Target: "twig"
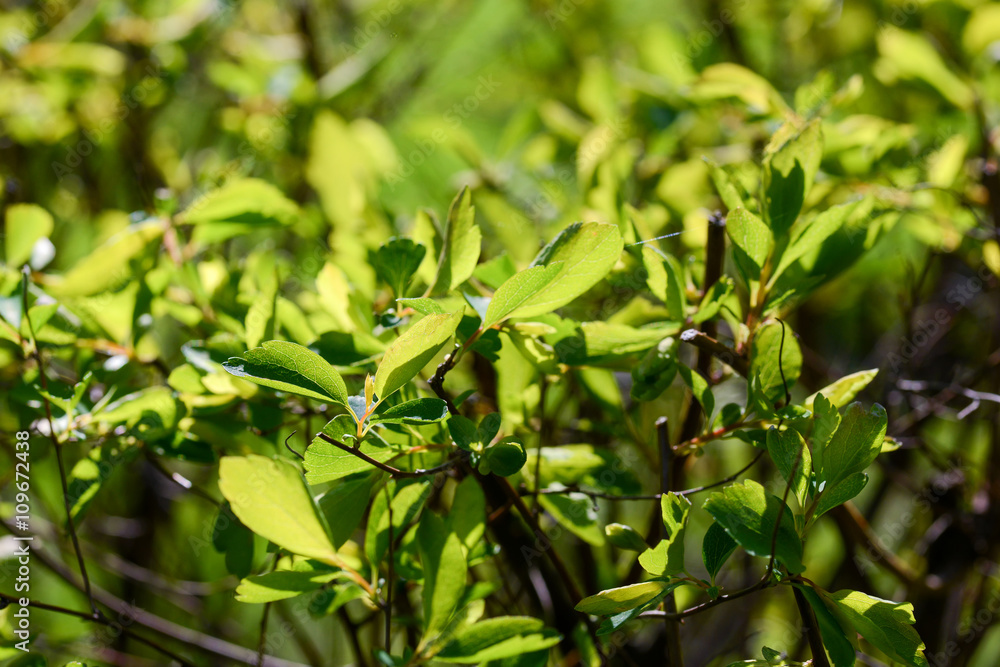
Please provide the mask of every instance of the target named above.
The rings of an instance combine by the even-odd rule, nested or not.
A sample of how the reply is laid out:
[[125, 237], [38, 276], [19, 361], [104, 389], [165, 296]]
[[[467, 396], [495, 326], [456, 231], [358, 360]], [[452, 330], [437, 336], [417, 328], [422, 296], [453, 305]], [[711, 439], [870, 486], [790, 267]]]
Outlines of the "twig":
[[387, 498], [388, 526], [388, 574], [386, 582], [386, 597], [384, 625], [385, 643], [385, 652], [391, 655], [391, 627], [393, 596], [394, 564], [394, 543], [393, 526], [392, 497], [389, 491], [389, 486], [387, 483], [384, 488]]
[[[132, 639], [148, 646], [182, 665], [194, 667], [192, 663], [154, 641], [136, 633], [121, 624], [101, 616], [96, 616], [70, 609], [29, 599], [26, 604], [31, 607], [75, 617], [109, 627], [114, 626], [117, 631]], [[12, 604], [20, 604], [20, 599], [0, 592], [0, 599], [4, 602], [4, 606]]]
[[[255, 663], [255, 655], [253, 651], [230, 643], [226, 641], [171, 622], [143, 609], [133, 606], [99, 587], [94, 587], [93, 592], [95, 600], [112, 610], [157, 633], [220, 657], [250, 665]], [[65, 565], [39, 548], [34, 548], [33, 553], [39, 562], [80, 591], [84, 591], [83, 585]], [[268, 656], [267, 664], [279, 667], [301, 667], [299, 663]], [[106, 626], [110, 621], [106, 617], [96, 618], [82, 616]], [[11, 526], [1, 519], [0, 524], [13, 533]], [[73, 612], [77, 616], [81, 612]]]
[[[666, 495], [672, 487], [674, 453], [669, 442], [668, 421], [667, 417], [660, 417], [656, 422], [657, 437], [660, 459], [661, 492]], [[666, 666], [671, 667], [683, 667], [683, 660], [679, 621], [668, 616], [664, 619], [666, 643]], [[677, 610], [674, 592], [669, 592], [664, 600], [664, 610], [670, 614], [676, 614]], [[664, 518], [661, 522], [661, 534], [663, 539], [669, 539]]]
[[38, 366], [39, 380], [43, 391], [42, 395], [48, 427], [49, 435], [53, 445], [57, 462], [67, 520], [67, 525], [83, 582], [85, 592], [88, 598], [93, 617], [97, 620], [102, 616], [95, 602], [89, 578], [76, 531], [69, 494], [65, 465], [62, 454], [62, 447], [55, 432], [52, 416], [44, 365], [29, 311], [28, 296], [28, 287], [30, 272], [26, 264], [23, 271], [22, 287], [23, 317], [27, 319], [28, 327], [31, 338], [32, 352]]
[[793, 586], [793, 592], [798, 609], [804, 626], [804, 630], [812, 653], [812, 666], [817, 667], [830, 667], [814, 613], [812, 608], [799, 588]]
[[714, 356], [724, 363], [730, 366], [742, 376], [746, 377], [749, 372], [749, 363], [741, 354], [712, 337], [696, 329], [687, 329], [680, 334], [680, 340], [690, 344], [702, 351]]
[[338, 441], [324, 433], [321, 432], [316, 435], [323, 440], [338, 447], [343, 450], [388, 473], [394, 477], [403, 478], [410, 478], [421, 477], [438, 473], [455, 466], [459, 458], [451, 459], [440, 465], [433, 468], [425, 469], [418, 469], [411, 471], [406, 471], [390, 466], [371, 457], [360, 451], [360, 449], [350, 447]]
[[[286, 438], [284, 441], [284, 445], [288, 451], [297, 456], [300, 460], [304, 461], [305, 457], [289, 445], [289, 439], [294, 436], [297, 431], [293, 430]], [[308, 412], [306, 416], [307, 424], [307, 430], [308, 428]]]
[[437, 367], [434, 375], [428, 380], [428, 384], [437, 396], [446, 403], [450, 415], [457, 415], [460, 413], [450, 397], [444, 389], [443, 385], [446, 374], [453, 368], [457, 362], [458, 355], [462, 347], [460, 344], [456, 343], [455, 347], [444, 359]]

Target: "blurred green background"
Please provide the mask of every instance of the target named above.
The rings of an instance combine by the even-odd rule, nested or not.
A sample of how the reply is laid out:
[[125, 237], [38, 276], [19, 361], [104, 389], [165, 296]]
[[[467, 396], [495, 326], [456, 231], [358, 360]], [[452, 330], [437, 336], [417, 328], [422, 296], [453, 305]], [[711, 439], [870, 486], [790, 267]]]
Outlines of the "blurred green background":
[[[19, 263], [30, 259], [38, 283], [75, 304], [104, 347], [143, 367], [96, 367], [97, 380], [133, 391], [157, 383], [186, 360], [182, 345], [227, 329], [226, 320], [205, 320], [206, 307], [191, 275], [231, 296], [234, 318], [241, 319], [260, 284], [235, 284], [274, 262], [283, 267], [283, 294], [308, 316], [307, 332], [369, 330], [390, 301], [365, 258], [390, 235], [427, 233], [417, 212], [427, 208], [441, 216], [461, 186], [471, 186], [488, 259], [505, 253], [521, 268], [554, 233], [577, 219], [632, 225], [630, 242], [670, 234], [660, 247], [697, 264], [703, 252], [708, 216], [720, 207], [706, 158], [752, 182], [765, 144], [786, 118], [822, 116], [825, 145], [821, 171], [806, 205], [819, 209], [866, 194], [876, 197], [879, 214], [858, 228], [857, 263], [829, 268], [840, 276], [801, 299], [791, 322], [805, 354], [802, 388], [808, 394], [847, 372], [876, 367], [882, 371], [866, 398], [888, 406], [891, 434], [906, 445], [858, 500], [883, 541], [917, 564], [938, 557], [942, 576], [957, 580], [956, 597], [924, 599], [922, 634], [933, 652], [959, 640], [996, 593], [996, 544], [974, 544], [996, 515], [977, 513], [977, 499], [996, 492], [997, 406], [956, 417], [962, 402], [921, 414], [926, 404], [897, 381], [916, 378], [934, 388], [974, 380], [981, 390], [996, 391], [1000, 336], [997, 155], [1000, 137], [1000, 4], [973, 0], [912, 2], [699, 0], [693, 2], [492, 0], [468, 1], [120, 2], [4, 2], [0, 25], [0, 181], [3, 205], [35, 203], [52, 214], [41, 235], [51, 239], [12, 256], [8, 239], [3, 296], [15, 293]], [[129, 456], [95, 501], [84, 533], [102, 585], [141, 607], [244, 647], [256, 644], [258, 610], [234, 603], [222, 555], [189, 542], [205, 538], [206, 508]], [[241, 177], [261, 178], [295, 203], [280, 225], [251, 222], [203, 233], [168, 232], [161, 248], [177, 265], [166, 272], [157, 253], [127, 242], [94, 259], [93, 250], [146, 221], [163, 222], [220, 185]], [[758, 653], [761, 644], [786, 642], [792, 618], [786, 605], [746, 607], [738, 624], [725, 614], [685, 628], [692, 655], [716, 664]], [[899, 584], [883, 572], [855, 566], [831, 521], [811, 543], [823, 585], [870, 576], [880, 595], [898, 598]], [[0, 350], [3, 432], [17, 431], [28, 400], [20, 395], [20, 350], [6, 343]], [[988, 667], [1000, 660], [1000, 638], [992, 615], [946, 664]], [[898, 535], [891, 529], [921, 491], [954, 469], [964, 471], [961, 485]], [[617, 283], [579, 309], [590, 318], [639, 323], [646, 315], [628, 310], [632, 287]], [[80, 622], [38, 613], [52, 656], [69, 657], [92, 629]], [[347, 629], [330, 619], [299, 631], [340, 663], [350, 662]], [[615, 422], [623, 408], [610, 379], [581, 374], [576, 380]], [[266, 449], [236, 418], [203, 438], [221, 448]], [[509, 383], [501, 387], [501, 413], [515, 423], [538, 404], [538, 395]], [[330, 308], [310, 290], [326, 261], [337, 269], [326, 279], [351, 290], [350, 306]], [[712, 481], [744, 461], [720, 446], [698, 462], [691, 479]], [[575, 562], [597, 585], [612, 586], [623, 564], [605, 553], [599, 563]], [[921, 538], [942, 515], [953, 534], [945, 540], [960, 562], [928, 550]], [[80, 601], [37, 563], [38, 599]], [[38, 465], [42, 503], [59, 508], [58, 480]], [[111, 664], [124, 645], [110, 636], [92, 652]], [[150, 320], [130, 320], [137, 297], [151, 299]], [[288, 640], [274, 654], [301, 661], [301, 649]], [[186, 461], [184, 474], [206, 482], [213, 475]], [[66, 362], [66, 369], [92, 362], [93, 348]], [[149, 295], [122, 285], [144, 274]], [[188, 582], [198, 593], [177, 595], [177, 581]], [[612, 425], [584, 424], [613, 438]], [[644, 433], [657, 414], [636, 417]], [[217, 444], [239, 432], [239, 444]]]

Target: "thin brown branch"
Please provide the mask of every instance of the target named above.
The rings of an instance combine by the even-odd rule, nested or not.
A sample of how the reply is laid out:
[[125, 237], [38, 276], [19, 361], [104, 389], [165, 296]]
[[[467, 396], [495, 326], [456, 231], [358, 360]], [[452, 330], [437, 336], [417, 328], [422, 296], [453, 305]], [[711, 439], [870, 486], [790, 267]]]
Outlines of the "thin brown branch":
[[85, 590], [94, 619], [99, 619], [102, 615], [95, 602], [90, 581], [80, 546], [72, 513], [72, 504], [70, 500], [66, 473], [61, 444], [55, 432], [44, 365], [33, 324], [29, 311], [28, 290], [30, 270], [25, 266], [22, 279], [23, 316], [27, 319], [28, 328], [31, 338], [32, 352], [38, 367], [38, 375], [42, 390], [42, 396], [48, 428], [48, 433], [53, 445], [57, 462], [67, 520], [67, 525]]
[[[660, 458], [661, 493], [666, 494], [671, 490], [673, 475], [674, 453], [669, 441], [668, 418], [660, 417], [656, 423], [657, 439]], [[671, 667], [683, 667], [683, 657], [679, 621], [667, 615], [664, 620], [666, 642], [666, 666]], [[673, 592], [669, 592], [664, 600], [664, 610], [669, 614], [676, 614], [677, 610], [675, 597]], [[661, 534], [663, 540], [668, 538], [665, 520], [661, 524]]]
[[317, 437], [355, 456], [379, 469], [384, 471], [397, 478], [412, 478], [432, 475], [450, 469], [456, 465], [460, 458], [453, 458], [440, 465], [433, 468], [409, 471], [401, 470], [377, 460], [360, 451], [360, 449], [347, 446], [324, 433], [320, 432]]
[[680, 340], [690, 344], [709, 355], [714, 356], [724, 363], [730, 366], [744, 378], [749, 374], [749, 365], [747, 360], [734, 349], [729, 347], [703, 332], [696, 329], [687, 329], [680, 334]]

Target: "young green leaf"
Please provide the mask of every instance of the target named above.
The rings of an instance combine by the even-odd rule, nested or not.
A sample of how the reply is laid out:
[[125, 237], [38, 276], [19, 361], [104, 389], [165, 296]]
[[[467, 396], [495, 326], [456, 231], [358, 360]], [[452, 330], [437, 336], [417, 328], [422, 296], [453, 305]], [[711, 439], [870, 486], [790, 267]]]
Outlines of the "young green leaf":
[[426, 511], [422, 516], [416, 533], [417, 545], [423, 567], [425, 583], [423, 596], [424, 616], [424, 630], [421, 645], [425, 645], [440, 634], [454, 614], [465, 590], [467, 565], [460, 540], [456, 534], [448, 531], [445, 521], [431, 511]]
[[298, 344], [282, 341], [265, 341], [262, 346], [250, 350], [242, 357], [232, 357], [222, 365], [231, 374], [270, 388], [348, 407], [348, 395], [345, 383], [337, 371], [319, 355]]
[[832, 207], [821, 213], [814, 219], [799, 229], [793, 237], [787, 248], [782, 254], [778, 265], [772, 273], [768, 283], [768, 288], [772, 287], [780, 275], [789, 267], [808, 253], [818, 247], [828, 238], [839, 230], [858, 207], [859, 201]]
[[256, 533], [293, 553], [329, 563], [336, 563], [336, 555], [326, 522], [315, 503], [298, 469], [288, 461], [255, 455], [245, 457], [227, 456], [219, 461], [219, 488], [240, 521]]
[[749, 263], [752, 268], [750, 277], [755, 280], [760, 278], [760, 272], [773, 248], [774, 242], [771, 229], [757, 216], [741, 207], [731, 211], [726, 218], [726, 230], [736, 248]]
[[505, 477], [511, 476], [521, 470], [526, 462], [527, 457], [523, 444], [512, 437], [507, 437], [485, 448], [478, 470], [483, 474], [491, 473]]
[[924, 644], [912, 626], [915, 621], [913, 614], [913, 606], [909, 603], [897, 603], [869, 596], [858, 591], [842, 590], [830, 595], [838, 607], [866, 640], [890, 657], [912, 667], [927, 667], [928, 663], [923, 654]]
[[640, 565], [653, 576], [661, 576], [672, 575], [684, 569], [684, 542], [687, 520], [691, 505], [690, 501], [673, 493], [666, 493], [661, 496], [661, 517], [666, 537], [657, 546], [642, 553], [639, 558]]
[[462, 317], [462, 310], [449, 314], [425, 316], [394, 341], [386, 351], [376, 372], [374, 387], [378, 400], [384, 400], [411, 380], [434, 356], [454, 334]]
[[[588, 223], [574, 223], [565, 229], [539, 253], [529, 268], [560, 266], [557, 272], [534, 294], [522, 300], [513, 300], [510, 295], [522, 293], [514, 288], [505, 291], [505, 282], [497, 291], [504, 290], [504, 300], [491, 314], [488, 310], [488, 319], [499, 321], [508, 317], [532, 317], [551, 312], [568, 303], [588, 290], [608, 274], [618, 260], [625, 245], [617, 225], [593, 222]], [[523, 283], [529, 279], [514, 275], [508, 282], [517, 280]], [[534, 271], [533, 276], [548, 276], [548, 272]], [[517, 305], [511, 309], [507, 308], [516, 301]]]
[[280, 570], [245, 578], [241, 581], [236, 590], [236, 600], [244, 603], [261, 604], [294, 597], [306, 592], [312, 591], [337, 578], [339, 573], [335, 571], [302, 571]]
[[766, 149], [763, 165], [763, 185], [765, 196], [766, 219], [776, 239], [783, 237], [799, 215], [806, 195], [811, 187], [823, 153], [821, 123], [818, 118], [809, 123], [797, 133], [788, 124], [779, 131]]
[[803, 406], [809, 410], [813, 410], [815, 400], [820, 393], [837, 408], [845, 406], [872, 381], [878, 373], [878, 369], [869, 369], [850, 374], [841, 378], [805, 399]]
[[454, 199], [449, 210], [437, 274], [429, 293], [432, 295], [445, 293], [456, 288], [472, 275], [480, 255], [482, 238], [480, 229], [475, 223], [475, 209], [471, 203], [471, 192], [467, 186]]
[[616, 523], [612, 523], [605, 526], [605, 534], [609, 542], [614, 546], [620, 549], [643, 552], [649, 547], [640, 534], [632, 527], [624, 524]]
[[[752, 555], [766, 557], [771, 555], [772, 537], [782, 503], [781, 499], [766, 492], [763, 486], [751, 479], [743, 483], [733, 484], [722, 491], [713, 493], [706, 501], [704, 507], [737, 543]], [[775, 548], [777, 560], [786, 566], [791, 573], [798, 573], [805, 570], [801, 560], [803, 549], [802, 543], [797, 533], [791, 510], [786, 505], [781, 513]]]
[[668, 588], [669, 584], [664, 581], [650, 581], [617, 588], [609, 589], [583, 599], [575, 607], [576, 611], [598, 616], [607, 616], [631, 610], [651, 600]]
[[407, 287], [412, 277], [423, 261], [426, 251], [426, 247], [407, 238], [390, 238], [386, 243], [379, 247], [372, 260], [372, 265], [379, 277], [388, 284], [397, 298], [405, 297]]
[[559, 275], [562, 270], [562, 263], [557, 262], [544, 266], [532, 266], [513, 275], [497, 288], [487, 308], [482, 325], [483, 330], [489, 328], [506, 319], [523, 305], [527, 303], [541, 291]]
[[868, 468], [878, 455], [887, 429], [887, 416], [884, 408], [876, 404], [867, 412], [858, 401], [848, 406], [837, 429], [826, 447], [822, 449], [822, 458], [818, 458], [817, 474], [821, 484], [825, 484], [825, 489], [831, 489], [841, 481], [852, 475]]
[[702, 554], [703, 562], [713, 583], [720, 569], [735, 550], [738, 545], [719, 523], [713, 522], [704, 536], [702, 546]]
[[438, 302], [433, 299], [421, 297], [415, 298], [400, 298], [396, 301], [403, 307], [408, 307], [423, 315], [444, 314], [445, 311]]
[[437, 398], [418, 398], [398, 404], [376, 413], [370, 417], [371, 423], [383, 423], [421, 425], [439, 422], [445, 419], [448, 415], [447, 402]]
[[767, 432], [767, 448], [768, 452], [785, 481], [791, 485], [793, 493], [801, 506], [805, 505], [812, 469], [812, 463], [809, 449], [799, 432], [791, 428], [780, 430], [772, 425]]

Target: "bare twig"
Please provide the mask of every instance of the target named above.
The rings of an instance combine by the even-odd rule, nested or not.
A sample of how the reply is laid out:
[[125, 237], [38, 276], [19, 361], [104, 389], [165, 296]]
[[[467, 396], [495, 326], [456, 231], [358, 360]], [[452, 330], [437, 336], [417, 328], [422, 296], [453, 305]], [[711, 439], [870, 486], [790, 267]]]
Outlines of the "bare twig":
[[[102, 615], [96, 616], [59, 606], [40, 602], [33, 600], [27, 600], [28, 607], [35, 608], [71, 616], [106, 626], [114, 626], [115, 630], [136, 641], [140, 642], [184, 666], [194, 667], [193, 663], [166, 648], [154, 641], [136, 633], [119, 623], [106, 618]], [[4, 601], [4, 606], [11, 604], [20, 604], [18, 598], [0, 592], [0, 600]]]
[[83, 582], [85, 592], [88, 598], [93, 617], [97, 620], [102, 616], [95, 602], [89, 578], [76, 531], [75, 523], [72, 512], [67, 481], [67, 477], [62, 452], [62, 447], [55, 432], [50, 403], [48, 397], [49, 393], [43, 360], [37, 340], [29, 310], [28, 295], [28, 287], [30, 272], [26, 264], [23, 272], [22, 285], [23, 317], [27, 319], [28, 328], [31, 338], [32, 352], [37, 364], [49, 434], [55, 453], [60, 479], [67, 521], [67, 525]]
[[714, 356], [724, 363], [730, 366], [742, 376], [746, 377], [749, 372], [749, 365], [747, 360], [735, 350], [729, 347], [705, 333], [696, 329], [687, 329], [680, 334], [680, 340], [690, 344], [702, 351]]
[[[669, 442], [668, 423], [667, 417], [660, 417], [656, 423], [657, 439], [660, 458], [661, 493], [666, 494], [671, 490], [673, 474], [674, 452]], [[666, 640], [666, 666], [671, 667], [683, 667], [683, 657], [680, 636], [680, 623], [675, 619], [668, 616], [664, 620]], [[664, 610], [669, 614], [676, 614], [677, 609], [675, 597], [673, 592], [669, 592], [664, 600]], [[663, 539], [669, 539], [664, 518], [661, 524], [661, 534]]]

